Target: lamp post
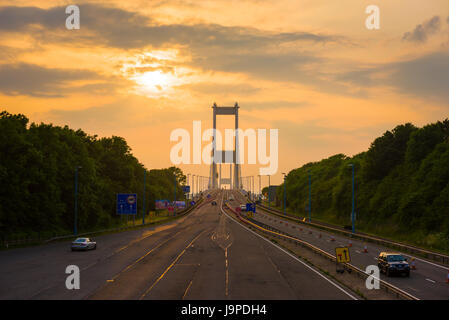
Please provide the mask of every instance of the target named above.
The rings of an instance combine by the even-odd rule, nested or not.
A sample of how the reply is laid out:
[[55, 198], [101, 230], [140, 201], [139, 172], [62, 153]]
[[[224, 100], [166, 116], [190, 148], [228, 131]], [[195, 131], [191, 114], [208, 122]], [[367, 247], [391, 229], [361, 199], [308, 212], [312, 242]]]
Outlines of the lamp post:
[[192, 175], [192, 201], [194, 201], [194, 195], [195, 197], [194, 191], [195, 181], [194, 177], [195, 179], [195, 175]]
[[281, 173], [284, 175], [284, 198], [283, 196], [284, 200], [283, 203], [284, 215], [286, 215], [286, 175], [285, 173]]
[[308, 207], [309, 211], [309, 224], [311, 221], [311, 173], [309, 169], [309, 175], [308, 179], [309, 185], [309, 203]]
[[176, 188], [177, 186], [176, 187], [177, 182], [176, 179], [176, 175], [174, 172], [174, 193], [173, 208], [173, 213], [176, 214]]
[[255, 194], [254, 190], [255, 192], [254, 187], [254, 176], [251, 176], [251, 180], [253, 181], [252, 187], [253, 191], [251, 194], [252, 198], [251, 197], [251, 201], [254, 201], [254, 192]]
[[350, 167], [352, 167], [352, 210], [351, 214], [352, 226], [352, 233], [355, 233], [355, 192], [354, 171], [354, 164], [349, 164]]
[[271, 185], [270, 180], [270, 175], [268, 175], [268, 181], [269, 179], [268, 184], [269, 185], [268, 192], [268, 199], [269, 207], [271, 206], [271, 202], [270, 189]]
[[143, 198], [142, 215], [143, 216], [142, 223], [144, 226], [145, 222], [145, 201], [146, 185], [146, 169], [144, 169], [144, 176], [143, 193]]
[[[187, 176], [187, 184], [191, 189], [190, 178], [190, 173], [188, 173]], [[189, 198], [190, 191], [187, 195], [187, 198]]]
[[74, 202], [74, 234], [76, 237], [77, 233], [77, 224], [78, 206], [78, 171], [83, 167], [79, 166], [76, 166], [75, 171], [75, 183]]
[[258, 196], [260, 201], [261, 197], [261, 175], [260, 174], [258, 175], [259, 179], [259, 196]]

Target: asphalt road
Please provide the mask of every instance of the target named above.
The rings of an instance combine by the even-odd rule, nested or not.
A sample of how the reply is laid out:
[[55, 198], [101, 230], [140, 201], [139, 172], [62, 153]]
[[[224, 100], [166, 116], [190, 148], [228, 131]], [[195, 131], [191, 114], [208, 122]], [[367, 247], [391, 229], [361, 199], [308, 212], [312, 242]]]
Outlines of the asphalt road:
[[[364, 270], [369, 265], [377, 265], [377, 258], [380, 252], [397, 252], [394, 250], [371, 243], [365, 243], [359, 240], [353, 239], [343, 236], [307, 227], [279, 217], [259, 209], [253, 219], [260, 222], [274, 227], [295, 237], [305, 241], [329, 253], [335, 255], [335, 247], [340, 246], [347, 246], [351, 243], [350, 252], [352, 264]], [[449, 285], [446, 281], [448, 273], [448, 268], [444, 266], [415, 257], [415, 262], [416, 270], [412, 270], [409, 278], [398, 276], [387, 277], [383, 274], [380, 275], [381, 279], [392, 284], [397, 287], [420, 299], [431, 299], [444, 300], [449, 299]], [[236, 202], [235, 206], [246, 202], [244, 196], [239, 192], [233, 192]], [[403, 253], [410, 263], [413, 256]], [[365, 244], [367, 247], [367, 253], [364, 252]]]
[[[42, 246], [11, 250], [0, 252], [0, 299], [354, 299], [355, 295], [260, 236], [255, 234], [221, 212], [222, 193], [216, 193], [218, 206], [206, 204], [182, 218], [159, 226], [96, 237], [98, 250], [83, 252], [71, 252], [67, 241]], [[65, 286], [66, 277], [65, 270], [68, 265], [76, 265], [81, 269], [80, 290], [68, 290]]]

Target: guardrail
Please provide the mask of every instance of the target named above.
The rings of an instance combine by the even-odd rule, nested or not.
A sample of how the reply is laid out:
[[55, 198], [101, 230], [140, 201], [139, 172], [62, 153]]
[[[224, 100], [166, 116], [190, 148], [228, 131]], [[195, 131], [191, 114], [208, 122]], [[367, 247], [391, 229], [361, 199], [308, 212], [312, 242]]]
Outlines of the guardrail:
[[[241, 215], [233, 209], [227, 203], [226, 205], [230, 211], [231, 210], [237, 217], [241, 221], [265, 233], [278, 238], [289, 241], [296, 244], [304, 247], [310, 249], [316, 253], [334, 262], [336, 261], [336, 257], [317, 247], [307, 242], [289, 235], [288, 234], [273, 227], [259, 222], [255, 223], [241, 217]], [[407, 300], [419, 300], [418, 298], [412, 295], [381, 279], [376, 279], [379, 281], [380, 287], [389, 292], [396, 294], [396, 296]], [[353, 271], [359, 276], [365, 279], [369, 277], [370, 275], [364, 271], [353, 265], [345, 262], [345, 266]], [[260, 223], [263, 227], [259, 225]]]
[[[9, 248], [9, 246], [14, 246], [26, 244], [31, 244], [48, 243], [54, 241], [74, 238], [76, 237], [80, 237], [109, 232], [117, 232], [135, 229], [159, 223], [159, 221], [155, 222], [148, 222], [148, 223], [131, 226], [126, 226], [122, 227], [99, 230], [81, 233], [76, 236], [72, 235], [65, 235], [57, 236], [47, 239], [27, 239], [27, 238], [15, 240], [3, 240], [3, 247]], [[185, 209], [177, 213], [173, 218], [178, 218], [183, 216], [187, 214], [194, 209], [200, 207], [203, 203], [204, 199], [200, 198], [196, 204]], [[166, 221], [161, 219], [160, 223], [164, 223]]]
[[354, 233], [338, 228], [322, 224], [311, 222], [302, 221], [301, 219], [293, 217], [290, 215], [284, 215], [281, 211], [262, 205], [256, 205], [260, 208], [266, 211], [279, 217], [293, 221], [297, 223], [316, 228], [323, 230], [341, 234], [352, 238], [359, 239], [365, 241], [374, 243], [385, 246], [405, 252], [420, 256], [429, 260], [435, 261], [447, 266], [449, 266], [449, 256], [405, 244], [402, 243], [380, 238], [365, 234], [358, 233]]

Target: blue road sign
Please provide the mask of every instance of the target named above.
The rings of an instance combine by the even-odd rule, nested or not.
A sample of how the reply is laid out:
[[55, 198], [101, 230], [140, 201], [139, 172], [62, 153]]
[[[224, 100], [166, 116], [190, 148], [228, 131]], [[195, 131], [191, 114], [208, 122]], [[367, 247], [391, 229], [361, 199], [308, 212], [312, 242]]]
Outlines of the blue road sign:
[[183, 193], [190, 193], [190, 186], [184, 186], [182, 187]]
[[255, 203], [247, 203], [246, 206], [246, 211], [250, 212], [251, 210], [254, 214], [256, 211], [256, 207]]
[[137, 194], [117, 194], [117, 209], [116, 207], [117, 214], [123, 214], [136, 215], [137, 213]]

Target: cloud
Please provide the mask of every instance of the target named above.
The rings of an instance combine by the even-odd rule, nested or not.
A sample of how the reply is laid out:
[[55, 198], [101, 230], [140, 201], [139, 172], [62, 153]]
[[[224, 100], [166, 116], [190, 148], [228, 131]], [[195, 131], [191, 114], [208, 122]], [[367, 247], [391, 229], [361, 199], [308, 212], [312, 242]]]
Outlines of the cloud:
[[442, 51], [429, 54], [413, 59], [359, 69], [354, 71], [343, 73], [337, 76], [335, 80], [345, 82], [355, 86], [377, 87], [384, 86], [389, 86], [404, 94], [412, 95], [420, 97], [424, 99], [432, 99], [447, 104], [449, 97], [449, 52]]
[[306, 107], [312, 105], [312, 103], [304, 101], [282, 101], [284, 100], [276, 101], [266, 101], [262, 102], [248, 101], [247, 102], [243, 100], [242, 102], [239, 102], [239, 105], [244, 106], [245, 110], [253, 111], [260, 110], [271, 110], [283, 108], [288, 109], [297, 109]]
[[[346, 88], [324, 80], [325, 76], [318, 71], [323, 59], [317, 56], [327, 44], [346, 44], [348, 40], [340, 36], [305, 32], [271, 32], [253, 28], [235, 26], [231, 27], [214, 24], [195, 24], [191, 25], [181, 24], [157, 24], [149, 17], [123, 9], [93, 4], [79, 5], [81, 18], [81, 30], [65, 30], [65, 7], [57, 7], [46, 9], [31, 7], [4, 7], [0, 9], [0, 32], [20, 31], [29, 33], [41, 43], [61, 42], [65, 45], [78, 46], [82, 45], [112, 47], [127, 50], [146, 47], [161, 48], [172, 46], [181, 47], [192, 57], [192, 61], [186, 63], [188, 67], [192, 66], [207, 71], [218, 71], [244, 73], [257, 77], [273, 81], [295, 82], [336, 93], [346, 93]], [[311, 52], [316, 44], [320, 50], [315, 53]], [[136, 70], [136, 72], [150, 71], [148, 69]], [[165, 68], [164, 72], [173, 72]]]
[[[143, 97], [128, 97], [117, 99], [111, 103], [92, 106], [86, 108], [82, 108], [69, 110], [55, 108], [45, 112], [38, 114], [39, 118], [45, 119], [56, 123], [68, 123], [75, 128], [88, 128], [95, 131], [99, 128], [111, 130], [128, 129], [156, 126], [170, 127], [177, 123], [181, 123], [186, 120], [186, 113], [181, 111], [175, 106], [170, 106], [160, 107], [161, 102], [157, 99]], [[188, 110], [189, 117], [193, 119], [201, 119], [204, 115], [204, 110]]]
[[251, 95], [260, 92], [260, 88], [258, 88], [248, 84], [231, 84], [208, 82], [198, 82], [200, 83], [189, 84], [178, 86], [181, 88], [185, 88], [199, 93], [211, 95], [229, 95], [231, 94], [237, 96], [242, 96]]
[[389, 82], [395, 86], [404, 93], [416, 95], [426, 98], [440, 100], [448, 105], [449, 93], [449, 52], [437, 52], [412, 60], [396, 63], [389, 66], [393, 71], [391, 76]]
[[[65, 29], [65, 7], [55, 7], [48, 10], [35, 7], [0, 7], [0, 31], [22, 31], [39, 24], [46, 29], [37, 29], [35, 34], [48, 41], [56, 40], [52, 33], [56, 30], [65, 31], [65, 36], [70, 35], [70, 40], [89, 41], [103, 45], [125, 49], [140, 48], [150, 45], [158, 47], [168, 44], [186, 45], [191, 48], [212, 47], [219, 47], [231, 49], [242, 48], [246, 49], [299, 41], [309, 41], [317, 43], [323, 43], [339, 41], [339, 37], [305, 32], [293, 32], [271, 33], [252, 28], [240, 27], [230, 27], [213, 24], [196, 24], [192, 25], [178, 24], [165, 25], [161, 24], [155, 24], [151, 18], [138, 13], [112, 7], [106, 7], [95, 4], [80, 4], [81, 29], [74, 32]], [[98, 36], [93, 36], [90, 32], [94, 32]]]
[[441, 19], [439, 16], [435, 16], [421, 24], [417, 25], [412, 32], [406, 32], [403, 36], [402, 40], [407, 41], [418, 43], [422, 43], [426, 42], [429, 36], [436, 33], [440, 30], [441, 24]]
[[65, 8], [62, 7], [49, 9], [47, 10], [35, 7], [21, 7], [9, 6], [0, 8], [0, 30], [5, 31], [23, 31], [28, 25], [39, 24], [44, 26], [47, 28], [57, 28], [58, 26], [63, 27], [65, 26]]
[[60, 69], [52, 68], [47, 68], [36, 65], [23, 63], [17, 64], [6, 64], [0, 65], [0, 91], [5, 94], [10, 95], [26, 95], [40, 97], [62, 97], [66, 89], [70, 82], [83, 79], [87, 79], [91, 80], [100, 79], [99, 75], [91, 71], [85, 70]]

